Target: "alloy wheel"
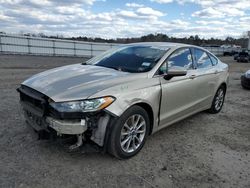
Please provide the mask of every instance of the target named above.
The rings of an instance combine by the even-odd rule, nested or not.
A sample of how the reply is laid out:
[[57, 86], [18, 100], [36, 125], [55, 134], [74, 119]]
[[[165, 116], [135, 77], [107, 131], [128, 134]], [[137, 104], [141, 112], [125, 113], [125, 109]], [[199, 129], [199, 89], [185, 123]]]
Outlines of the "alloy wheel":
[[136, 114], [134, 114], [127, 119], [123, 126], [121, 130], [120, 143], [121, 147], [124, 152], [129, 153], [136, 151], [139, 148], [143, 141], [145, 137], [146, 131], [146, 122], [142, 115]]
[[224, 100], [224, 91], [221, 87], [217, 92], [217, 94], [215, 100], [215, 108], [217, 111], [220, 110], [223, 104]]

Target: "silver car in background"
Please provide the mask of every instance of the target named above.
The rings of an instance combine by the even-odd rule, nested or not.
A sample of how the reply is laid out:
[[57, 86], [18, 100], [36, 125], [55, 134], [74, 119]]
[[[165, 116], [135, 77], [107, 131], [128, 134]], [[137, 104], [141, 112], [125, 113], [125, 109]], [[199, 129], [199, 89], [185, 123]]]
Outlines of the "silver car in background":
[[39, 134], [40, 138], [74, 136], [77, 142], [69, 147], [74, 149], [89, 141], [118, 158], [128, 158], [133, 156], [141, 150], [148, 136], [163, 128], [198, 112], [206, 110], [211, 113], [218, 113], [222, 108], [228, 83], [228, 66], [222, 62], [216, 57], [205, 49], [196, 46], [173, 43], [135, 43], [121, 46], [110, 50], [81, 64], [70, 65], [46, 71], [35, 75], [22, 83], [18, 90], [20, 94], [20, 102], [23, 108], [27, 123]]

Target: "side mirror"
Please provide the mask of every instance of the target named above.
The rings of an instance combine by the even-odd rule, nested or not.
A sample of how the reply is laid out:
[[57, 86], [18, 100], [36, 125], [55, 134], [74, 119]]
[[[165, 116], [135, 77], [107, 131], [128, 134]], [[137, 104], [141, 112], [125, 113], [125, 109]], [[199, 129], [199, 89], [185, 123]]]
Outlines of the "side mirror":
[[167, 73], [168, 74], [164, 75], [164, 79], [169, 80], [174, 77], [179, 76], [185, 76], [187, 73], [187, 69], [183, 68], [185, 67], [179, 67], [175, 66], [170, 68], [169, 68]]

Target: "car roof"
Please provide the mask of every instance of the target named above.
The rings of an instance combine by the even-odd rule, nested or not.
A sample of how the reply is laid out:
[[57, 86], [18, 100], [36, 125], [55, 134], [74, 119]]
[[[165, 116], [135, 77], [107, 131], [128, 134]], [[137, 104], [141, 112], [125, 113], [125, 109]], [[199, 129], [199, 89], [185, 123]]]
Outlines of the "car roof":
[[133, 46], [146, 46], [161, 47], [176, 48], [181, 47], [185, 47], [194, 46], [192, 45], [180, 43], [163, 42], [140, 42], [138, 43], [131, 43], [126, 45]]

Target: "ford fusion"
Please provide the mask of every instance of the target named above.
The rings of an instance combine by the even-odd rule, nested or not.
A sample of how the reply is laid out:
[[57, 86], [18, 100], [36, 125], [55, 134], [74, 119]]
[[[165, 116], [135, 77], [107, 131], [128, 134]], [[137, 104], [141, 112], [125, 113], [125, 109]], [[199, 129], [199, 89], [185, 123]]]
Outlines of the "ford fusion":
[[132, 157], [141, 150], [148, 136], [167, 126], [196, 113], [205, 110], [211, 113], [218, 113], [222, 108], [227, 87], [228, 77], [228, 66], [222, 62], [215, 56], [203, 48], [190, 45], [171, 43], [135, 43], [114, 48], [81, 64], [75, 64], [49, 70], [35, 75], [23, 82], [17, 90], [20, 94], [20, 102], [22, 106], [27, 124], [35, 130], [41, 138], [53, 137], [58, 138], [74, 137], [75, 141], [69, 149], [75, 149], [86, 143], [90, 143], [120, 159]]

